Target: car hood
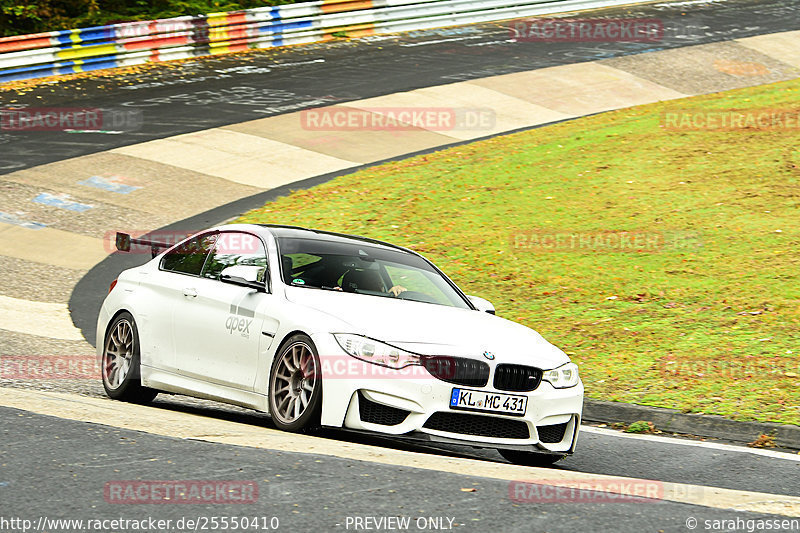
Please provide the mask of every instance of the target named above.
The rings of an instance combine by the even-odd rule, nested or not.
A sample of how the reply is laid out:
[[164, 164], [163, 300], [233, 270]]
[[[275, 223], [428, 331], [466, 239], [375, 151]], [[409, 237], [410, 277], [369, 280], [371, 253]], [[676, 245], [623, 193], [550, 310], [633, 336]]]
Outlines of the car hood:
[[419, 354], [464, 356], [482, 359], [486, 350], [495, 356], [496, 362], [531, 365], [543, 368], [555, 368], [569, 361], [567, 356], [532, 329], [497, 316], [473, 310], [388, 298], [305, 288], [287, 287], [286, 296], [292, 302], [335, 317], [341, 324], [342, 329], [331, 333], [353, 333], [367, 336]]

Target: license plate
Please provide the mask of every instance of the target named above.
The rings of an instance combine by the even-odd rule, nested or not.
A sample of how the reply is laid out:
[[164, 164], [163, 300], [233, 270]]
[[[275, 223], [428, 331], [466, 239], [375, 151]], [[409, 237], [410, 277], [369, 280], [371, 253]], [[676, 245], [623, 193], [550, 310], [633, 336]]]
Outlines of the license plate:
[[450, 408], [457, 410], [464, 410], [520, 416], [525, 415], [527, 404], [527, 397], [499, 393], [457, 388], [453, 388], [450, 403]]

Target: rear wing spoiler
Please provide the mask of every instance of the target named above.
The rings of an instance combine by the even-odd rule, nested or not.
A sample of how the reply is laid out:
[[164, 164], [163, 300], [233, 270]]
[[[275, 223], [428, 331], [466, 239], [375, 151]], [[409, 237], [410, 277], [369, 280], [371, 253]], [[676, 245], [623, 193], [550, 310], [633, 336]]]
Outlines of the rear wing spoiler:
[[117, 250], [123, 252], [131, 252], [131, 244], [150, 246], [151, 250], [151, 257], [155, 257], [163, 250], [169, 249], [172, 245], [158, 242], [147, 239], [132, 238], [129, 234], [118, 232], [116, 234], [115, 245]]

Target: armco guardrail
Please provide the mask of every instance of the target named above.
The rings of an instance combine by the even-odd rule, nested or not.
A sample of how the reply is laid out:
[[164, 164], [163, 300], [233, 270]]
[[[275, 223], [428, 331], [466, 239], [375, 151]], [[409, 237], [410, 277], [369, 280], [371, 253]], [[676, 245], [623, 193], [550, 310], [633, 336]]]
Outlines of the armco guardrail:
[[352, 37], [436, 28], [451, 25], [474, 23], [632, 3], [631, 0], [322, 0], [311, 2], [194, 16], [188, 16], [0, 38], [0, 82], [169, 60], [279, 46], [324, 41], [342, 33]]

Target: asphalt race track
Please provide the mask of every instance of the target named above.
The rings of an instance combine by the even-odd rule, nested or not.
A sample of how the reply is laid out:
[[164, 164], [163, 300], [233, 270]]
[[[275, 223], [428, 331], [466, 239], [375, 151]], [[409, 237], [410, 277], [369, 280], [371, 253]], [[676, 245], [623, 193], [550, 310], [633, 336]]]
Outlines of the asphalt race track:
[[657, 43], [598, 42], [594, 43], [551, 43], [511, 42], [507, 22], [415, 32], [398, 37], [382, 36], [332, 44], [295, 47], [244, 56], [220, 56], [155, 68], [142, 74], [96, 78], [62, 83], [55, 87], [45, 85], [21, 96], [0, 95], [2, 105], [66, 107], [90, 104], [94, 107], [130, 110], [141, 113], [141, 128], [113, 135], [46, 132], [5, 134], [0, 140], [4, 154], [0, 163], [2, 173], [130, 144], [308, 108], [473, 79], [575, 63], [625, 57], [629, 55], [800, 29], [800, 3], [787, 0], [741, 0], [728, 1], [660, 3], [602, 10], [603, 17], [659, 18], [663, 21], [664, 39]]
[[[635, 104], [791, 79], [800, 75], [800, 1], [691, 1], [609, 9], [580, 16], [660, 18], [666, 33], [659, 43], [513, 43], [506, 23], [476, 25], [149, 66], [122, 74], [94, 75], [19, 91], [0, 92], [0, 108], [101, 108], [128, 120], [94, 132], [0, 132], [0, 265], [6, 280], [0, 292], [0, 356], [86, 355], [91, 353], [97, 309], [118, 271], [143, 262], [148, 257], [93, 251], [105, 232], [127, 227], [195, 230], [222, 222], [293, 189], [310, 186], [363, 166], [482, 137]], [[186, 518], [264, 516], [262, 531], [639, 531], [749, 531], [747, 521], [800, 517], [800, 455], [795, 451], [768, 451], [694, 440], [626, 435], [604, 428], [585, 427], [576, 453], [549, 470], [511, 466], [492, 450], [426, 446], [332, 430], [297, 436], [275, 431], [267, 415], [205, 401], [161, 394], [151, 408], [105, 400], [99, 380], [17, 380], [0, 377], [0, 533], [23, 530], [14, 517], [42, 527], [41, 519], [155, 519], [173, 521], [151, 531], [189, 531]], [[205, 174], [167, 154], [175, 137], [190, 133], [195, 138], [258, 140], [300, 110], [323, 106], [403, 101], [402, 93], [462, 99], [465, 81], [472, 90], [498, 90], [514, 105], [523, 100], [520, 79], [540, 83], [539, 69], [553, 77], [610, 75], [606, 86], [576, 87], [574, 100], [555, 101], [550, 95], [527, 96], [529, 122], [509, 120], [498, 103], [498, 127], [483, 134], [455, 137], [425, 132], [404, 139], [402, 149], [385, 150], [378, 135], [371, 150], [359, 153], [329, 137], [306, 138], [287, 127], [280, 141], [321, 154], [314, 172], [290, 168], [280, 181], [233, 180], [223, 172]], [[227, 502], [177, 505], [133, 505], [110, 501], [106, 488], [110, 482], [147, 480], [239, 480], [257, 485], [257, 502], [245, 505]], [[145, 200], [79, 195], [74, 176], [104, 171], [134, 174], [136, 163], [164, 182], [142, 180]], [[72, 200], [94, 207], [84, 214], [29, 202], [40, 191], [70, 191]], [[655, 489], [654, 498], [626, 501], [607, 485], [621, 476]], [[549, 502], [546, 489], [575, 482], [599, 483], [600, 490]], [[767, 74], [737, 76], [707, 66], [720, 58], [732, 65], [754, 63], [765, 67]], [[41, 531], [129, 531], [131, 527], [44, 523]], [[620, 85], [634, 80], [639, 91], [613, 98]], [[404, 529], [376, 519], [407, 518], [411, 524]], [[768, 530], [800, 530], [796, 523]], [[593, 94], [603, 105], [587, 105]], [[32, 220], [46, 229], [31, 229]]]
[[[261, 450], [163, 437], [47, 417], [0, 407], [2, 421], [4, 478], [14, 480], [0, 486], [4, 508], [36, 523], [42, 515], [50, 520], [63, 519], [123, 518], [139, 520], [151, 516], [160, 520], [220, 516], [262, 516], [279, 518], [279, 531], [355, 531], [354, 522], [347, 527], [348, 518], [394, 516], [411, 518], [410, 531], [435, 530], [429, 527], [417, 528], [417, 520], [438, 519], [456, 531], [688, 531], [685, 525], [690, 517], [699, 520], [773, 519], [770, 515], [719, 510], [693, 505], [652, 500], [633, 502], [606, 501], [548, 504], [513, 501], [509, 496], [509, 482], [475, 476], [440, 473], [435, 475], [413, 468], [399, 468], [314, 454], [285, 452], [265, 453]], [[151, 480], [176, 479], [251, 480], [259, 484], [258, 510], [242, 504], [186, 505], [118, 505], [104, 495], [106, 482], [131, 479]], [[689, 457], [684, 467], [708, 468]], [[657, 462], [664, 452], [650, 453], [649, 462]], [[34, 448], [47, 450], [45, 457], [29, 451]]]

